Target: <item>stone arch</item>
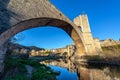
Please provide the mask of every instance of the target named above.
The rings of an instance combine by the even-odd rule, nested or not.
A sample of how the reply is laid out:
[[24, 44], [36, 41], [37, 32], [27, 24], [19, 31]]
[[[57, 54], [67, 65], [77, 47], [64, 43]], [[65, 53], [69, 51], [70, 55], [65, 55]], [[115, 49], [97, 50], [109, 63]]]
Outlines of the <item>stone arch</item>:
[[71, 37], [75, 44], [77, 49], [77, 53], [85, 54], [86, 53], [84, 45], [82, 38], [79, 34], [74, 28], [71, 24], [63, 20], [52, 18], [43, 17], [41, 18], [36, 18], [23, 21], [20, 22], [13, 26], [9, 29], [0, 35], [0, 40], [1, 38], [0, 42], [0, 46], [4, 45], [5, 43], [6, 42], [13, 36], [18, 33], [27, 29], [38, 27], [45, 26], [51, 26], [63, 29], [67, 34]]

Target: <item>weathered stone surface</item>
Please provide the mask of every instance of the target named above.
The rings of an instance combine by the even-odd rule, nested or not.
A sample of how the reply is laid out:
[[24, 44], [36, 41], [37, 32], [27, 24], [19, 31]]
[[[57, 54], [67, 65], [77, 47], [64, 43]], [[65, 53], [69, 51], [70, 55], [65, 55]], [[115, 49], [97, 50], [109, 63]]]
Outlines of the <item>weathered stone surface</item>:
[[97, 41], [93, 39], [92, 34], [91, 32], [89, 23], [88, 18], [86, 14], [81, 14], [83, 15], [80, 15], [74, 19], [74, 23], [78, 26], [79, 29], [82, 33], [83, 38], [86, 52], [87, 52], [87, 55], [97, 55], [95, 54], [99, 51], [100, 53], [101, 49], [101, 46], [99, 45], [100, 43], [98, 39]]
[[10, 17], [9, 12], [6, 8], [9, 1], [7, 0], [0, 0], [0, 34], [6, 30], [7, 30], [10, 25], [9, 22]]
[[99, 39], [98, 38], [94, 38], [94, 42], [95, 48], [98, 53], [101, 53], [102, 51], [102, 50]]
[[[70, 21], [57, 9], [47, 0], [33, 0], [35, 1], [31, 0], [10, 0], [9, 4], [8, 5], [7, 9], [11, 10], [14, 14], [11, 15], [14, 15], [10, 17], [12, 17], [12, 25], [16, 24], [18, 22], [30, 19], [45, 17], [51, 18], [55, 18], [63, 20], [67, 21], [66, 20]], [[14, 19], [14, 23], [13, 21]]]
[[68, 33], [71, 37], [75, 43], [75, 44], [78, 49], [79, 53], [85, 53], [84, 42], [83, 44], [82, 38], [80, 38], [79, 34], [77, 34], [76, 30], [68, 23], [61, 20], [56, 19], [52, 18], [40, 18], [38, 19], [28, 20], [18, 24], [14, 26], [8, 30], [6, 31], [2, 34], [1, 33], [0, 40], [1, 38], [0, 43], [2, 45], [10, 38], [14, 35], [17, 34], [17, 33], [27, 29], [32, 28], [38, 26], [46, 26], [50, 25], [51, 26], [55, 26], [62, 29]]

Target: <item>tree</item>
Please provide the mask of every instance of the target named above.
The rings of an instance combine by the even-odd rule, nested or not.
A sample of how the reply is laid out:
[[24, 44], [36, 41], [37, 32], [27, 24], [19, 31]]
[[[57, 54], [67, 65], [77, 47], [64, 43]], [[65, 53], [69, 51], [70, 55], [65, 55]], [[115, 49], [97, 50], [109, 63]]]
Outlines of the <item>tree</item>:
[[120, 37], [119, 40], [120, 42]]
[[10, 39], [9, 41], [13, 43], [18, 43], [20, 41], [24, 40], [25, 36], [24, 37], [23, 33], [18, 33], [20, 34], [17, 34]]

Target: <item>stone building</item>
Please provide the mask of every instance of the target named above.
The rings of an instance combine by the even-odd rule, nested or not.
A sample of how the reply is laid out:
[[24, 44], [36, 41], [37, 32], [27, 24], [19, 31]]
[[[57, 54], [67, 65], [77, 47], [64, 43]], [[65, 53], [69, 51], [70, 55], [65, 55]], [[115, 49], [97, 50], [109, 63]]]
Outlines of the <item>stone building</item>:
[[67, 45], [66, 47], [54, 49], [51, 50], [53, 54], [54, 53], [60, 53], [62, 56], [65, 52], [68, 56], [71, 56], [76, 52], [75, 45]]
[[102, 52], [101, 46], [100, 42], [98, 38], [95, 38], [93, 39], [94, 41], [95, 48], [97, 52]]

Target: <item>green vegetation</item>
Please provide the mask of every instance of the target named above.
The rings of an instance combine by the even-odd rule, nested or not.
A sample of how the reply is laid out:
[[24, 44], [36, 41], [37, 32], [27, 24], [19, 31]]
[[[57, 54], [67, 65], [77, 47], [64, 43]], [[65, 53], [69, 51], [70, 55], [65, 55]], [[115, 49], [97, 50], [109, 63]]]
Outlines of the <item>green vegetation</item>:
[[[54, 72], [51, 68], [39, 63], [39, 62], [35, 60], [31, 60], [19, 58], [13, 57], [15, 58], [7, 58], [5, 61], [5, 75], [3, 80], [52, 80], [56, 80], [56, 76], [60, 74], [59, 72]], [[28, 72], [26, 68], [26, 65], [28, 65], [32, 67], [34, 68], [32, 69], [34, 69], [30, 78], [28, 79], [28, 75], [27, 77], [28, 73], [26, 72]]]
[[104, 56], [107, 57], [120, 57], [120, 45], [113, 45], [115, 46], [102, 47], [103, 53]]
[[120, 45], [114, 45], [114, 46], [102, 47], [103, 51], [116, 49], [119, 51], [120, 51]]
[[51, 54], [53, 52], [49, 51], [46, 51], [45, 54]]
[[7, 80], [27, 80], [26, 76], [22, 74], [17, 74], [10, 76], [4, 79]]
[[107, 66], [120, 66], [120, 45], [116, 45], [112, 46], [102, 47], [103, 53], [102, 51], [102, 55], [100, 54], [101, 55], [89, 56], [84, 56], [83, 59], [85, 58], [87, 60], [87, 64], [90, 66], [95, 67], [99, 67], [97, 68], [102, 67], [100, 68]]
[[33, 74], [31, 80], [39, 80], [43, 79], [43, 80], [47, 79], [52, 80], [56, 80], [56, 77], [55, 79], [56, 75], [59, 75], [59, 73], [57, 73], [53, 72], [50, 68], [46, 68], [42, 67], [43, 68], [39, 67], [36, 71], [37, 72], [33, 72]]

